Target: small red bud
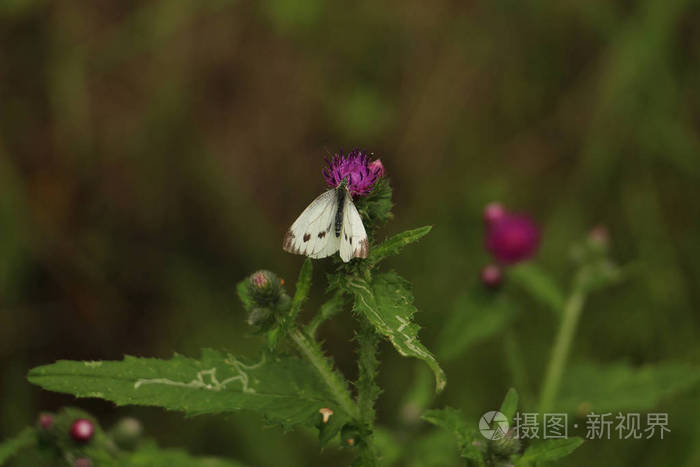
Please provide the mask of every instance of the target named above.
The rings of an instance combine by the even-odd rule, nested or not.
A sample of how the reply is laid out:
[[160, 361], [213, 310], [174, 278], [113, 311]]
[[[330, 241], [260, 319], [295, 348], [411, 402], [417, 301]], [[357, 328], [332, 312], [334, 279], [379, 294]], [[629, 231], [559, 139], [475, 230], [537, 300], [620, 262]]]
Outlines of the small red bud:
[[90, 459], [82, 457], [77, 459], [74, 462], [74, 467], [92, 467], [92, 463]]
[[88, 442], [92, 437], [94, 433], [95, 429], [94, 424], [90, 420], [86, 419], [77, 419], [72, 423], [70, 430], [70, 434], [73, 439], [78, 442]]
[[485, 206], [483, 213], [484, 222], [488, 225], [492, 224], [502, 219], [506, 215], [506, 211], [504, 207], [501, 203], [495, 202], [491, 202]]
[[502, 270], [499, 266], [494, 264], [490, 264], [482, 268], [480, 275], [482, 283], [489, 288], [496, 288], [500, 286], [502, 282], [503, 277]]
[[39, 416], [38, 420], [38, 424], [40, 428], [44, 430], [48, 430], [52, 426], [54, 422], [54, 418], [52, 414], [48, 413], [41, 413]]

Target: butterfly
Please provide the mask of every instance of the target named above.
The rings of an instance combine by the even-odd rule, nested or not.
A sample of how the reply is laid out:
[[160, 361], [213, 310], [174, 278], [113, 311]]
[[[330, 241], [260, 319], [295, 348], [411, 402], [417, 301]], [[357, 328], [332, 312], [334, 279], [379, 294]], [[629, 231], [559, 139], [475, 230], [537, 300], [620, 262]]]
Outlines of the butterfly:
[[307, 256], [315, 259], [328, 257], [338, 252], [343, 262], [347, 262], [354, 258], [366, 258], [369, 253], [369, 244], [367, 235], [360, 215], [352, 200], [347, 181], [343, 180], [338, 186], [323, 193], [314, 200], [297, 218], [286, 233], [283, 242], [283, 249], [288, 252]]

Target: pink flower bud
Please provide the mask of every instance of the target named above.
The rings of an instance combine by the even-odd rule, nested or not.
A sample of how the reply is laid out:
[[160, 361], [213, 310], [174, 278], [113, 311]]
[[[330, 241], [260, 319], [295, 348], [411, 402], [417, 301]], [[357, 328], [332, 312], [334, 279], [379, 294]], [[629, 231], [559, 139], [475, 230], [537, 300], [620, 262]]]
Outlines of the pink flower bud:
[[496, 288], [500, 286], [502, 282], [503, 276], [501, 267], [495, 264], [490, 264], [482, 268], [480, 275], [482, 283], [489, 288]]
[[48, 413], [41, 413], [39, 416], [38, 420], [38, 424], [41, 429], [46, 430], [50, 429], [52, 426], [54, 422], [54, 418], [52, 414]]
[[87, 419], [77, 419], [72, 423], [70, 430], [70, 434], [73, 439], [78, 442], [86, 442], [90, 441], [94, 434], [95, 428], [93, 422]]
[[369, 168], [372, 173], [376, 174], [377, 177], [380, 178], [384, 176], [385, 170], [383, 165], [380, 159], [376, 159], [369, 164]]
[[501, 219], [506, 215], [506, 211], [504, 207], [501, 203], [495, 202], [491, 202], [484, 207], [483, 213], [483, 217], [486, 224], [488, 226]]

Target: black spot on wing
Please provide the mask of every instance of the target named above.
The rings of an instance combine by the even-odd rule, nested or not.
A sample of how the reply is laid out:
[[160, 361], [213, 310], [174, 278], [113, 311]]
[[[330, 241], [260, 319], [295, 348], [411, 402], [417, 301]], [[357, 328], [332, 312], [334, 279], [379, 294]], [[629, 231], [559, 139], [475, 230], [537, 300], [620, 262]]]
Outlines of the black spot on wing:
[[326, 232], [324, 231], [320, 232], [319, 232], [317, 236], [319, 237], [317, 238], [324, 238], [326, 234]]
[[303, 242], [307, 242], [311, 237], [312, 236], [308, 233], [306, 233], [303, 237]]

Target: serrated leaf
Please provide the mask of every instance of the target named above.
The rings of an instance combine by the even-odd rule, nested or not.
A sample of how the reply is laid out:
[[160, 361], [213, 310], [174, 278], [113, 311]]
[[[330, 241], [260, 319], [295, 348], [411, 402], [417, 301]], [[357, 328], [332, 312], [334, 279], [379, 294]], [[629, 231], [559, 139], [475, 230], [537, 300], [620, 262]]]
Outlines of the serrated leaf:
[[570, 437], [572, 438], [546, 440], [529, 446], [521, 457], [515, 464], [519, 466], [526, 466], [534, 463], [552, 461], [560, 459], [570, 454], [582, 444], [584, 440], [579, 437]]
[[191, 455], [185, 451], [178, 449], [168, 449], [160, 448], [153, 443], [148, 443], [119, 461], [119, 465], [127, 465], [133, 467], [230, 467], [243, 467], [243, 464], [234, 461], [211, 457], [196, 457]]
[[514, 388], [510, 388], [507, 393], [503, 401], [499, 410], [503, 415], [504, 413], [510, 424], [517, 410], [518, 404], [518, 393]]
[[446, 377], [434, 356], [421, 344], [417, 337], [419, 326], [412, 321], [413, 315], [417, 311], [413, 303], [413, 297], [409, 283], [394, 272], [375, 275], [371, 285], [366, 281], [357, 277], [349, 278], [345, 286], [355, 295], [354, 311], [364, 315], [380, 334], [388, 338], [398, 352], [404, 356], [419, 358], [427, 363], [434, 372], [436, 392], [440, 392], [446, 384]]
[[374, 247], [370, 253], [369, 262], [374, 265], [378, 263], [389, 256], [397, 254], [406, 246], [419, 240], [430, 232], [433, 226], [425, 226], [416, 229], [408, 230], [393, 236], [386, 240], [378, 246]]
[[512, 303], [503, 295], [495, 295], [481, 288], [473, 289], [469, 295], [462, 295], [456, 301], [452, 312], [444, 325], [438, 340], [437, 353], [442, 360], [457, 358], [472, 346], [501, 332], [510, 321], [515, 314], [515, 309]]
[[461, 457], [468, 459], [476, 465], [481, 466], [485, 465], [482, 454], [482, 450], [485, 446], [483, 438], [479, 439], [476, 432], [475, 423], [468, 423], [461, 411], [448, 407], [444, 409], [430, 410], [426, 411], [422, 418], [431, 423], [453, 433], [459, 446]]
[[23, 449], [33, 446], [36, 442], [36, 431], [32, 428], [26, 428], [14, 437], [3, 441], [0, 445], [0, 465], [2, 465]]
[[534, 299], [545, 305], [553, 311], [556, 315], [561, 315], [565, 301], [565, 297], [560, 287], [547, 272], [535, 264], [531, 263], [523, 263], [512, 268], [508, 272], [508, 278], [529, 294]]
[[700, 385], [700, 367], [679, 363], [667, 363], [637, 368], [625, 363], [602, 365], [588, 363], [572, 367], [565, 375], [556, 405], [557, 409], [585, 414], [591, 411], [600, 412], [615, 412], [627, 410], [648, 410], [656, 407], [661, 400]]
[[137, 405], [156, 406], [184, 412], [191, 415], [249, 410], [263, 414], [268, 420], [288, 428], [298, 425], [315, 426], [320, 416], [319, 409], [326, 407], [331, 408], [336, 418], [347, 418], [346, 414], [333, 398], [310, 364], [295, 357], [262, 357], [257, 363], [206, 348], [199, 360], [177, 355], [168, 360], [127, 356], [121, 361], [84, 362], [76, 361], [62, 361], [32, 369], [28, 376], [29, 381], [49, 390], [85, 397], [94, 397], [112, 401], [119, 405]]

